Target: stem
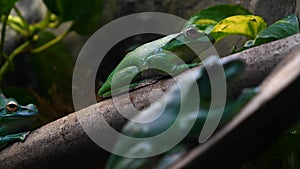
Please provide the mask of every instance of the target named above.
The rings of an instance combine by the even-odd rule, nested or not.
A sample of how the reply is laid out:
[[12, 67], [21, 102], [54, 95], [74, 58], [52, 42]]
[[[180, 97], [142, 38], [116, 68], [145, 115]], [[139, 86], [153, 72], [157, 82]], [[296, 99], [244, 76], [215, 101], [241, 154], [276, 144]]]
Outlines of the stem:
[[27, 41], [25, 42], [13, 51], [8, 57], [8, 58], [2, 67], [1, 66], [0, 73], [0, 80], [1, 82], [3, 78], [5, 73], [8, 71], [10, 65], [13, 61], [15, 57], [26, 49], [31, 43], [30, 41]]
[[22, 20], [21, 21], [22, 23], [19, 22], [20, 18], [21, 17], [15, 16], [10, 15], [8, 18], [8, 20], [7, 25], [11, 27], [13, 29], [21, 34], [25, 37], [29, 37], [28, 36], [30, 32], [26, 29], [24, 24]]
[[13, 8], [20, 19], [21, 19], [22, 23], [27, 30], [29, 31], [29, 25], [28, 24], [21, 13], [19, 9], [15, 6]]
[[8, 15], [4, 15], [4, 19], [3, 21], [1, 33], [0, 48], [0, 62], [1, 64], [3, 54], [4, 52], [5, 35], [6, 31], [6, 27], [8, 19]]
[[5, 59], [6, 60], [8, 60], [8, 58], [7, 54], [2, 51], [1, 53], [2, 55]]
[[51, 16], [51, 12], [48, 10], [47, 10], [45, 18], [41, 23], [40, 21], [40, 29], [42, 29], [42, 30], [47, 28], [49, 23], [50, 23]]
[[59, 42], [67, 36], [71, 31], [72, 26], [71, 24], [70, 28], [60, 35], [58, 36], [54, 39], [48, 42], [41, 46], [31, 50], [30, 52], [33, 53], [37, 53], [41, 52], [46, 49]]

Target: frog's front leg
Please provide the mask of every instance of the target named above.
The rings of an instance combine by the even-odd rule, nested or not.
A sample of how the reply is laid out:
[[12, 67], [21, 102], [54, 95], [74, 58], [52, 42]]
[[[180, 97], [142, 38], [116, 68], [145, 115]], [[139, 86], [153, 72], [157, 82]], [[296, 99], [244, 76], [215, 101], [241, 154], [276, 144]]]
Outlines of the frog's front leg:
[[200, 65], [199, 63], [193, 63], [187, 64], [181, 59], [176, 55], [173, 53], [167, 52], [163, 52], [165, 53], [160, 53], [147, 57], [147, 63], [149, 67], [155, 69], [159, 70], [161, 75], [165, 75], [167, 74], [171, 75], [175, 75], [180, 73], [192, 67], [194, 67]]
[[9, 143], [21, 141], [21, 142], [25, 141], [26, 137], [28, 136], [30, 132], [28, 131], [29, 132], [24, 132], [20, 133], [7, 135], [5, 136], [0, 136], [0, 149], [4, 147]]
[[139, 73], [139, 68], [136, 66], [130, 66], [119, 70], [112, 74], [110, 76], [100, 89], [98, 93], [99, 93], [100, 96], [102, 96], [106, 97], [111, 95], [112, 91], [112, 89], [114, 93], [118, 93], [125, 90], [125, 89], [134, 85], [135, 84], [130, 84], [131, 80]]

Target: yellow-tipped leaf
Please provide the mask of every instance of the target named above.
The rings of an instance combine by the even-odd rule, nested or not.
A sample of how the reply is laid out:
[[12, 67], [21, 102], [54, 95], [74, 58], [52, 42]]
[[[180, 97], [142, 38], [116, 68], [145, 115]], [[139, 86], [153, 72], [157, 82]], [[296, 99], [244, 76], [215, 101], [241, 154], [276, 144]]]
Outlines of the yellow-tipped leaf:
[[232, 35], [242, 35], [252, 38], [250, 39], [254, 39], [257, 34], [262, 30], [266, 28], [266, 24], [263, 18], [253, 15], [235, 15], [237, 16], [232, 16], [225, 19], [221, 21], [215, 26], [211, 32], [211, 34], [214, 38], [217, 41], [227, 36]]

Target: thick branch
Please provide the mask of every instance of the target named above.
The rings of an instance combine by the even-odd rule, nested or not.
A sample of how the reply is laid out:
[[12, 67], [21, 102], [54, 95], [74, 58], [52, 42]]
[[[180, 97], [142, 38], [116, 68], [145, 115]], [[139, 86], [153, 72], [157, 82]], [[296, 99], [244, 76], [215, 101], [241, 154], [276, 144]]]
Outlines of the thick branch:
[[[93, 143], [85, 133], [78, 120], [76, 115], [80, 114], [83, 120], [91, 124], [98, 124], [96, 120], [100, 113], [105, 117], [107, 122], [112, 126], [119, 130], [126, 120], [120, 115], [114, 106], [112, 100], [108, 99], [77, 112], [55, 121], [32, 132], [24, 143], [16, 143], [5, 149], [0, 152], [0, 168], [60, 168], [64, 167], [69, 168], [99, 168], [105, 164], [108, 153]], [[246, 75], [235, 87], [240, 88], [258, 85], [270, 72], [292, 49], [295, 45], [299, 44], [300, 34], [285, 39], [267, 44], [233, 55], [227, 57], [223, 59], [224, 61], [237, 58], [241, 58], [246, 61], [247, 66]], [[131, 93], [130, 100], [136, 108], [140, 110], [150, 105], [149, 102], [157, 100], [167, 89], [175, 83], [173, 79], [165, 79], [143, 88], [136, 90]], [[130, 108], [123, 97], [119, 96], [118, 101], [120, 99], [124, 112], [133, 112]], [[103, 124], [99, 124], [98, 128], [104, 130]], [[161, 92], [150, 92], [152, 91], [163, 91]], [[184, 74], [178, 75], [183, 77]]]
[[[178, 163], [172, 167], [172, 169], [191, 168], [198, 168], [192, 166], [200, 166], [204, 168], [237, 168], [244, 164], [251, 158], [263, 151], [268, 146], [294, 123], [300, 122], [299, 121], [300, 116], [297, 109], [300, 102], [300, 93], [299, 89], [300, 83], [300, 46], [297, 46], [279, 66], [264, 80], [260, 86], [261, 92], [249, 102], [249, 104], [225, 126], [204, 144], [200, 145], [190, 152], [182, 159]], [[218, 164], [214, 162], [218, 160]]]

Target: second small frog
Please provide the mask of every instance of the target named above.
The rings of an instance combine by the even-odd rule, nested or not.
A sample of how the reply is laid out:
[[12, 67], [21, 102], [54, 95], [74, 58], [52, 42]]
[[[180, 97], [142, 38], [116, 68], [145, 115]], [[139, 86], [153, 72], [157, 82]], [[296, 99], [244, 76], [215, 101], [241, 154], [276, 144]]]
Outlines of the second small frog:
[[128, 53], [120, 63], [113, 71], [109, 76], [106, 81], [98, 91], [98, 95], [102, 97], [108, 97], [112, 95], [112, 92], [117, 93], [121, 92], [129, 87], [134, 87], [140, 84], [141, 81], [145, 79], [168, 74], [175, 75], [186, 70], [191, 67], [199, 65], [200, 64], [194, 61], [199, 57], [193, 51], [190, 47], [193, 49], [197, 48], [197, 51], [204, 51], [210, 47], [211, 47], [214, 40], [210, 37], [194, 27], [187, 27], [182, 31], [178, 33], [169, 35], [160, 39], [147, 43]]
[[28, 106], [23, 106], [18, 103], [15, 99], [10, 99], [12, 98], [7, 99], [1, 92], [0, 94], [0, 149], [1, 149], [10, 143], [19, 141], [23, 142], [29, 134], [29, 131], [33, 129], [33, 125], [36, 120], [38, 120], [38, 111], [35, 105], [31, 104], [26, 105]]

